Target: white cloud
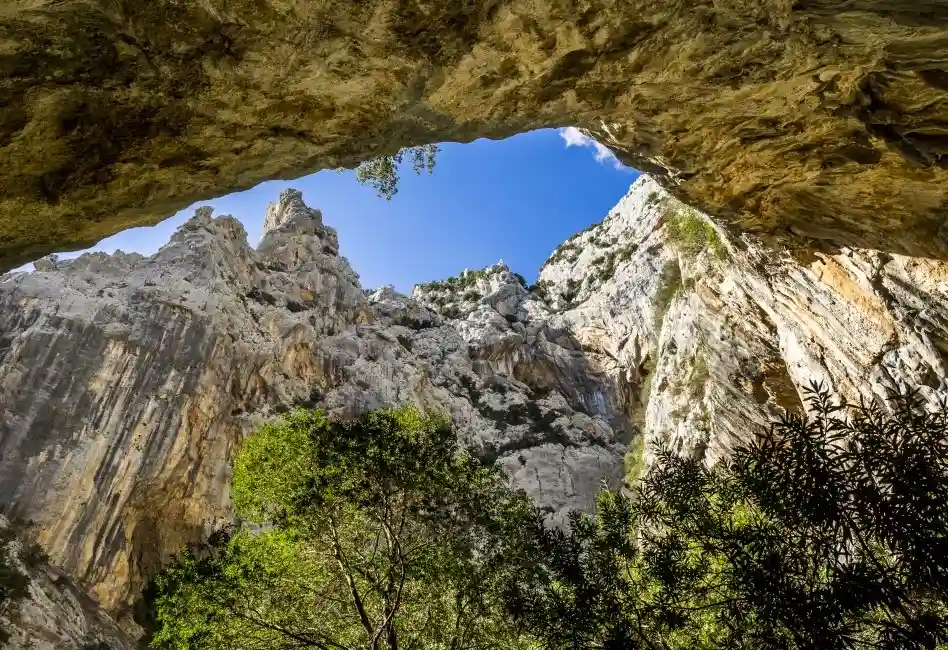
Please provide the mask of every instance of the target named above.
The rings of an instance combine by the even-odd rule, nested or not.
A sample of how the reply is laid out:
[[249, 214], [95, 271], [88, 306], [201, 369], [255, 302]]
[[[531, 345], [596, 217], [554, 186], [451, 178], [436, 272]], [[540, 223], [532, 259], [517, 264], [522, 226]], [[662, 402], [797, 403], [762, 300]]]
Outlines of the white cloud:
[[578, 129], [574, 127], [568, 127], [560, 129], [559, 133], [567, 147], [575, 146], [593, 148], [595, 159], [601, 163], [611, 163], [616, 169], [625, 169], [625, 167], [608, 148], [583, 133]]

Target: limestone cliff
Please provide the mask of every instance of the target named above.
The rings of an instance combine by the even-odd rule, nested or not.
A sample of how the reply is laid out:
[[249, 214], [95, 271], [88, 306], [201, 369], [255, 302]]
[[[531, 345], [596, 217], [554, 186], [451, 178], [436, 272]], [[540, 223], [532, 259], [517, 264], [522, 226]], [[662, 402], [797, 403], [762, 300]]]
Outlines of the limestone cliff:
[[779, 410], [801, 408], [800, 388], [815, 378], [851, 398], [863, 391], [881, 396], [891, 386], [916, 387], [931, 399], [948, 396], [948, 262], [860, 249], [798, 248], [782, 254], [752, 234], [736, 235], [671, 197], [652, 179], [642, 176], [605, 219], [556, 249], [532, 288], [502, 263], [416, 287], [409, 298], [388, 287], [366, 291], [339, 250], [336, 233], [290, 189], [267, 211], [263, 241], [253, 250], [239, 221], [200, 209], [155, 256], [87, 254], [73, 261], [41, 260], [35, 272], [0, 277], [0, 500], [7, 514], [39, 522], [40, 540], [55, 562], [111, 612], [125, 621], [148, 576], [177, 548], [227, 520], [230, 461], [242, 438], [258, 424], [295, 405], [318, 406], [339, 417], [386, 405], [409, 403], [451, 414], [464, 442], [484, 458], [495, 460], [559, 522], [569, 509], [589, 507], [600, 480], [616, 486], [650, 456], [645, 441], [666, 440], [678, 451], [716, 460]]
[[125, 634], [111, 618], [99, 609], [96, 603], [85, 593], [74, 585], [71, 579], [39, 557], [30, 557], [25, 540], [14, 537], [11, 541], [5, 541], [5, 532], [10, 530], [8, 521], [0, 515], [0, 542], [9, 548], [12, 561], [6, 566], [27, 577], [26, 596], [0, 611], [0, 639], [5, 638], [2, 633], [9, 635], [5, 644], [0, 640], [0, 647], [16, 650], [132, 650], [136, 643]]
[[195, 201], [269, 180], [355, 163], [414, 144], [502, 137], [541, 127], [573, 125], [591, 130], [632, 166], [653, 173], [680, 198], [738, 226], [785, 241], [808, 235], [846, 246], [872, 246], [894, 252], [944, 257], [948, 174], [948, 5], [942, 0], [201, 0], [6, 0], [0, 4], [0, 269], [12, 268], [52, 251], [82, 248], [125, 227], [153, 222]]
[[631, 419], [642, 427], [646, 441], [666, 440], [676, 450], [716, 460], [776, 412], [801, 409], [800, 389], [818, 380], [846, 398], [884, 398], [895, 388], [916, 388], [931, 401], [948, 397], [948, 263], [863, 249], [796, 249], [793, 253], [773, 251], [752, 234], [731, 235], [701, 214], [678, 202], [647, 177], [641, 177], [604, 221], [560, 246], [541, 271], [539, 289], [557, 313], [550, 323], [566, 328], [618, 384], [630, 386]]
[[263, 420], [295, 405], [322, 406], [332, 415], [348, 415], [385, 405], [412, 403], [451, 414], [465, 442], [481, 455], [496, 460], [559, 521], [569, 509], [589, 506], [601, 479], [617, 486], [623, 475], [623, 454], [633, 432], [625, 417], [625, 394], [564, 328], [549, 325], [550, 313], [503, 264], [418, 290], [414, 300], [386, 288], [365, 293], [345, 258], [339, 257], [335, 231], [323, 225], [320, 213], [305, 206], [299, 193], [290, 189], [267, 211], [265, 235], [256, 250], [249, 247], [241, 223], [201, 208], [155, 256], [86, 254], [73, 261], [42, 260], [34, 273], [6, 275], [0, 284], [0, 501], [10, 515], [39, 522], [40, 539], [50, 556], [111, 611], [121, 613], [137, 599], [145, 581], [171, 553], [227, 519], [230, 460], [242, 437]]

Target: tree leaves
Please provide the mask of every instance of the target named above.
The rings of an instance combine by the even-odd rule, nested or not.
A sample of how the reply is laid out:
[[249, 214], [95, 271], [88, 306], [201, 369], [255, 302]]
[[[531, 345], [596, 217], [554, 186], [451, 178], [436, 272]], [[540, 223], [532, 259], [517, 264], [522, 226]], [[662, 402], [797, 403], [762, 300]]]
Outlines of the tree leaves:
[[159, 626], [152, 647], [255, 650], [266, 648], [319, 648], [323, 650], [422, 648], [455, 649], [516, 647], [519, 641], [499, 609], [497, 584], [510, 569], [506, 557], [517, 558], [502, 541], [510, 524], [534, 512], [523, 495], [506, 489], [493, 468], [483, 467], [459, 448], [456, 434], [444, 419], [405, 409], [374, 412], [352, 422], [330, 422], [318, 412], [297, 411], [248, 438], [234, 465], [234, 504], [244, 523], [233, 532], [184, 554], [158, 578], [156, 607]]
[[383, 156], [361, 163], [356, 169], [356, 177], [359, 183], [372, 187], [380, 198], [390, 200], [398, 191], [398, 185], [399, 181], [398, 168], [407, 156], [410, 160], [413, 172], [420, 175], [423, 171], [433, 173], [439, 148], [437, 143], [415, 147], [403, 148], [396, 154], [392, 156]]
[[931, 412], [912, 394], [895, 395], [888, 406], [842, 404], [817, 385], [806, 395], [810, 416], [786, 415], [714, 468], [659, 447], [654, 465], [631, 492], [600, 491], [595, 514], [571, 513], [567, 530], [545, 526], [543, 515], [520, 494], [505, 489], [495, 469], [484, 467], [460, 449], [448, 422], [409, 410], [376, 412], [350, 423], [329, 423], [318, 413], [295, 412], [277, 426], [265, 427], [247, 442], [235, 466], [234, 502], [248, 523], [183, 557], [159, 579], [157, 648], [314, 648], [333, 650], [364, 648], [512, 648], [527, 644], [550, 650], [676, 649], [825, 650], [943, 648], [948, 640], [948, 422], [944, 408]]
[[806, 395], [812, 416], [784, 415], [765, 434], [736, 451], [732, 459], [712, 467], [658, 448], [656, 464], [631, 494], [601, 493], [596, 518], [577, 517], [568, 532], [532, 529], [542, 571], [531, 572], [528, 584], [518, 584], [507, 592], [507, 611], [523, 628], [533, 630], [545, 648], [796, 648], [932, 648], [948, 642], [948, 547], [948, 473], [946, 467], [948, 432], [945, 409], [928, 413], [913, 395], [893, 395], [890, 412], [875, 404], [845, 405], [817, 385]]

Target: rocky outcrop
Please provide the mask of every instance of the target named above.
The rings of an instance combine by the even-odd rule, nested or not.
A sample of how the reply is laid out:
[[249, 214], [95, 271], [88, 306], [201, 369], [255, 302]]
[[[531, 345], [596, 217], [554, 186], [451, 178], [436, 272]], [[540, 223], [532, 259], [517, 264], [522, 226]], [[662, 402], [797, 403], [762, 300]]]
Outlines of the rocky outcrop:
[[75, 586], [68, 576], [47, 564], [41, 554], [27, 542], [17, 536], [7, 541], [7, 534], [11, 529], [8, 521], [0, 515], [0, 541], [7, 549], [7, 561], [3, 567], [25, 578], [25, 596], [0, 609], [0, 647], [15, 649], [46, 650], [132, 650], [136, 644], [118, 626], [89, 596]]
[[541, 127], [573, 125], [589, 129], [633, 166], [654, 174], [679, 198], [743, 229], [783, 241], [812, 236], [840, 245], [944, 258], [948, 173], [948, 10], [942, 0], [662, 0], [482, 0], [367, 0], [363, 1], [199, 0], [11, 0], [0, 7], [0, 268], [12, 268], [52, 251], [82, 248], [120, 229], [153, 222], [193, 202], [276, 178], [356, 163], [413, 144], [504, 136]]
[[617, 486], [623, 477], [623, 455], [633, 432], [624, 414], [624, 394], [594, 361], [590, 360], [566, 329], [549, 325], [550, 313], [503, 264], [416, 291], [414, 299], [395, 293], [390, 287], [364, 292], [345, 258], [339, 257], [336, 233], [290, 189], [267, 211], [263, 241], [253, 250], [239, 221], [200, 209], [155, 256], [87, 254], [69, 262], [47, 259], [32, 273], [9, 274], [0, 280], [0, 502], [11, 516], [34, 520], [49, 556], [110, 611], [127, 615], [148, 578], [174, 552], [227, 520], [230, 461], [242, 438], [260, 423], [296, 405], [319, 406], [340, 418], [388, 405], [409, 403], [451, 414], [464, 442], [481, 456], [496, 461], [560, 523], [568, 510], [590, 506], [601, 479]]
[[200, 209], [155, 256], [87, 254], [69, 262], [47, 257], [31, 272], [0, 277], [0, 501], [8, 515], [37, 521], [40, 541], [53, 561], [125, 625], [146, 580], [171, 553], [229, 519], [229, 463], [245, 434], [294, 405], [319, 406], [338, 418], [393, 404], [412, 404], [450, 414], [464, 443], [483, 458], [495, 461], [548, 512], [555, 525], [573, 508], [589, 508], [602, 479], [614, 487], [653, 459], [651, 442], [664, 441], [677, 451], [714, 462], [781, 411], [802, 409], [801, 389], [817, 379], [846, 397], [884, 397], [891, 388], [915, 388], [932, 401], [948, 396], [948, 262], [861, 249], [808, 247], [776, 254], [768, 241], [747, 233], [736, 236], [665, 192], [657, 182], [643, 175], [604, 220], [556, 249], [532, 287], [502, 263], [415, 287], [410, 297], [386, 287], [364, 290], [339, 249], [336, 233], [291, 189], [267, 210], [263, 240], [253, 250], [239, 221]]
[[619, 385], [629, 386], [632, 421], [642, 427], [646, 442], [664, 441], [677, 451], [715, 460], [727, 454], [737, 441], [747, 440], [774, 414], [802, 409], [801, 390], [815, 380], [850, 400], [887, 398], [892, 390], [915, 389], [932, 403], [948, 397], [948, 263], [863, 249], [824, 250], [817, 246], [777, 253], [754, 235], [731, 236], [704, 216], [667, 195], [652, 179], [641, 177], [604, 221], [560, 246], [541, 271], [538, 289], [557, 313], [550, 323], [566, 328]]

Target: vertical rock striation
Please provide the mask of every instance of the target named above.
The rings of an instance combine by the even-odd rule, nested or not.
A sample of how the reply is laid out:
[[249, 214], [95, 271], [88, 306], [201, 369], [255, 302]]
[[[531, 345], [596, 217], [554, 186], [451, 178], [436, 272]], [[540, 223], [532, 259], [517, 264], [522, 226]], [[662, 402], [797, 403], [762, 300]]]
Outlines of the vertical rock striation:
[[778, 253], [752, 234], [735, 234], [667, 194], [657, 182], [643, 175], [606, 218], [556, 249], [531, 288], [502, 262], [399, 294], [391, 287], [366, 290], [340, 251], [336, 233], [290, 189], [267, 210], [262, 241], [251, 249], [242, 226], [232, 217], [215, 218], [202, 207], [155, 256], [87, 254], [69, 262], [45, 258], [34, 271], [0, 277], [0, 501], [7, 515], [37, 521], [40, 540], [54, 561], [103, 606], [125, 621], [149, 576], [180, 546], [228, 520], [230, 463], [242, 438], [261, 423], [296, 405], [320, 407], [341, 418], [383, 406], [408, 403], [450, 414], [464, 443], [482, 457], [496, 462], [560, 524], [570, 509], [591, 507], [600, 481], [616, 487], [652, 455], [646, 442], [665, 441], [676, 451], [715, 461], [781, 411], [802, 409], [801, 388], [818, 379], [847, 397], [883, 396], [893, 388], [915, 388], [931, 400], [948, 396], [948, 263], [857, 248], [800, 247]]
[[76, 586], [69, 577], [34, 554], [31, 560], [25, 540], [14, 537], [10, 543], [3, 540], [11, 528], [7, 518], [0, 516], [0, 542], [4, 543], [14, 559], [5, 566], [26, 577], [27, 596], [7, 606], [0, 616], [0, 632], [9, 635], [2, 647], [14, 649], [45, 650], [83, 650], [105, 648], [112, 650], [133, 650], [136, 646], [134, 640], [124, 633], [114, 621], [98, 607], [94, 600]]
[[539, 288], [558, 312], [556, 318], [619, 383], [625, 383], [637, 407], [632, 416], [650, 441], [664, 440], [680, 452], [718, 459], [779, 411], [802, 409], [801, 389], [817, 380], [848, 399], [886, 398], [891, 390], [916, 389], [931, 402], [948, 396], [948, 263], [857, 248], [827, 249], [812, 241], [810, 247], [776, 252], [750, 233], [735, 235], [670, 196], [654, 181], [643, 175], [604, 221], [560, 246], [540, 272]]
[[227, 520], [230, 462], [243, 436], [261, 422], [294, 405], [322, 406], [332, 415], [345, 416], [386, 405], [410, 403], [452, 414], [464, 439], [479, 453], [497, 461], [560, 521], [568, 509], [589, 506], [599, 481], [620, 482], [625, 444], [630, 435], [616, 388], [564, 330], [547, 327], [545, 312], [504, 264], [491, 267], [464, 285], [465, 317], [441, 310], [433, 288], [410, 299], [387, 288], [365, 293], [345, 258], [339, 257], [336, 233], [290, 189], [267, 211], [263, 239], [253, 250], [240, 223], [230, 217], [214, 218], [202, 207], [155, 256], [86, 254], [73, 261], [44, 260], [33, 273], [7, 274], [0, 283], [0, 499], [9, 515], [35, 520], [49, 555], [110, 610], [121, 613], [134, 602], [148, 577], [178, 548]]

